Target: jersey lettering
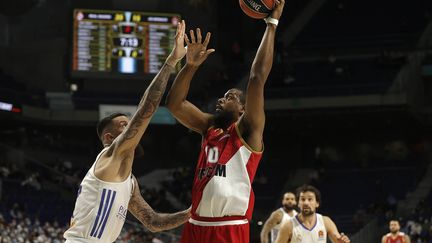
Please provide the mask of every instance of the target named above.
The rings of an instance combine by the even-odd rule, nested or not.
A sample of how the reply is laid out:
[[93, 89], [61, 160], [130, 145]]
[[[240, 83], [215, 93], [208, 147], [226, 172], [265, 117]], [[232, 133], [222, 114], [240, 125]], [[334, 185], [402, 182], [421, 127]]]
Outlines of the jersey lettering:
[[213, 176], [226, 177], [226, 165], [222, 164], [217, 164], [214, 166], [209, 166], [204, 168], [200, 168], [198, 173], [200, 181], [202, 178], [207, 177], [209, 178]]

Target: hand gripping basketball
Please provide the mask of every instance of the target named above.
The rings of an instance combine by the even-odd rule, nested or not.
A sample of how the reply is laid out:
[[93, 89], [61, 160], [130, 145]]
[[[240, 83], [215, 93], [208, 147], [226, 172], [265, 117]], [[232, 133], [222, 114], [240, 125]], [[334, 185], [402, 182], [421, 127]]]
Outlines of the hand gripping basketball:
[[285, 1], [283, 0], [275, 0], [275, 7], [270, 16], [266, 18], [264, 18], [265, 23], [267, 24], [271, 24], [277, 26], [278, 26], [280, 16], [281, 16], [283, 9]]
[[275, 6], [271, 14], [270, 15], [271, 18], [279, 20], [282, 14], [285, 3], [285, 0], [275, 0]]

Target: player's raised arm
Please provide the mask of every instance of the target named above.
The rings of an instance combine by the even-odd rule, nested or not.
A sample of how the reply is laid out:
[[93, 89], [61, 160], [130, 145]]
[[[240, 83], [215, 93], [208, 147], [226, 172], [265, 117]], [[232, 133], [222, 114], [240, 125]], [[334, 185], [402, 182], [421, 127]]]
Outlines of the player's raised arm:
[[276, 243], [288, 243], [291, 238], [292, 234], [293, 226], [291, 219], [287, 221], [282, 223], [276, 241]]
[[[255, 151], [262, 151], [262, 136], [264, 129], [265, 122], [264, 105], [264, 86], [272, 67], [274, 50], [274, 42], [276, 30], [276, 24], [268, 23], [254, 60], [252, 66], [247, 87], [246, 96], [245, 111], [239, 123], [239, 128], [246, 141]], [[282, 13], [285, 1], [286, 0], [275, 0], [275, 8], [270, 17], [278, 20]]]
[[262, 243], [268, 243], [268, 240], [269, 234], [272, 228], [274, 228], [277, 224], [281, 223], [283, 217], [283, 213], [279, 210], [275, 211], [274, 211], [266, 221], [260, 234], [261, 242]]
[[185, 37], [187, 45], [186, 63], [177, 76], [168, 94], [166, 101], [166, 106], [170, 111], [179, 121], [181, 123], [190, 129], [202, 134], [204, 134], [208, 128], [212, 115], [201, 111], [201, 110], [191, 103], [186, 99], [188, 94], [191, 80], [199, 67], [207, 58], [211, 53], [215, 51], [214, 49], [207, 49], [210, 39], [212, 33], [208, 32], [203, 42], [201, 31], [198, 27], [196, 31], [196, 37], [193, 30], [190, 31], [190, 41], [186, 34]]
[[167, 214], [159, 213], [155, 212], [151, 207], [143, 198], [140, 192], [139, 186], [137, 181], [134, 176], [135, 187], [131, 198], [129, 202], [128, 210], [141, 222], [143, 226], [152, 232], [157, 232], [172, 229], [177, 227], [181, 225], [187, 221], [190, 217], [190, 208], [186, 210], [179, 212], [171, 214]]
[[177, 27], [174, 47], [171, 53], [167, 58], [161, 69], [152, 81], [146, 90], [138, 106], [138, 108], [125, 129], [114, 141], [110, 148], [111, 151], [120, 155], [134, 150], [139, 142], [149, 123], [153, 114], [154, 114], [158, 107], [165, 91], [168, 80], [171, 74], [174, 70], [175, 65], [183, 58], [186, 52], [184, 45], [184, 40], [185, 24], [183, 20]]
[[333, 243], [349, 243], [350, 241], [350, 240], [347, 236], [342, 233], [339, 233], [339, 232], [336, 225], [335, 224], [329, 217], [325, 216], [323, 216], [323, 218], [326, 230], [329, 237]]

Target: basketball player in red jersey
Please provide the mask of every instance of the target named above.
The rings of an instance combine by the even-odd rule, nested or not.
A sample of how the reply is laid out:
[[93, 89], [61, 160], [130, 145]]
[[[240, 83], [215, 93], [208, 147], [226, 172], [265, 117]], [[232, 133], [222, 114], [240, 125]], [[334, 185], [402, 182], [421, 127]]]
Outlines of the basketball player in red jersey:
[[382, 237], [382, 243], [409, 243], [411, 242], [409, 236], [400, 231], [400, 224], [398, 220], [391, 220], [389, 223], [389, 225], [390, 233], [387, 234]]
[[249, 222], [251, 218], [254, 204], [254, 194], [251, 187], [263, 150], [263, 134], [265, 121], [264, 106], [264, 86], [272, 66], [276, 29], [278, 20], [282, 13], [285, 0], [276, 0], [274, 9], [267, 21], [266, 29], [252, 65], [246, 95], [240, 89], [230, 89], [217, 102], [215, 115], [204, 113], [186, 99], [188, 93], [190, 82], [198, 68], [215, 49], [206, 49], [211, 38], [208, 32], [203, 42], [200, 29], [190, 31], [190, 38], [184, 37], [188, 48], [186, 56], [187, 62], [177, 76], [167, 97], [167, 107], [180, 122], [190, 129], [202, 134], [203, 138], [192, 190], [192, 216], [186, 224], [182, 234], [181, 243], [249, 243]]

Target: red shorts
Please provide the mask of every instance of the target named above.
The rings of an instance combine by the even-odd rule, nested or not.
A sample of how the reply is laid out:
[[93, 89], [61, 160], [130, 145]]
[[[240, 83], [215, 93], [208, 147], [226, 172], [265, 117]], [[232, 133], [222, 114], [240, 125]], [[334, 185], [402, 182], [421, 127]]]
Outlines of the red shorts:
[[203, 226], [195, 225], [189, 222], [186, 222], [183, 231], [180, 243], [250, 243], [249, 227], [249, 223], [236, 225], [210, 226]]

